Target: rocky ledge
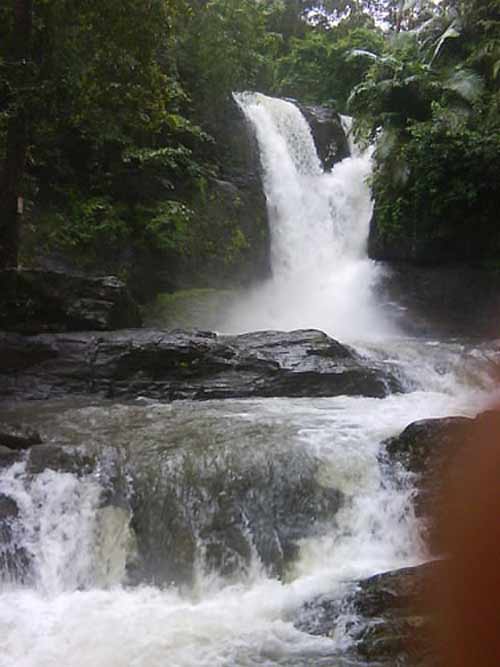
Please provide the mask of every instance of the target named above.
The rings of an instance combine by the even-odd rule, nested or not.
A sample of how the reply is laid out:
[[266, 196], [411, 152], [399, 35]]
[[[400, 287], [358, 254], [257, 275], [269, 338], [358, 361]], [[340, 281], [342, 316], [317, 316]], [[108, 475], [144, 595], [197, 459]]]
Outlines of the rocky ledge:
[[141, 319], [138, 307], [130, 295], [124, 283], [114, 276], [94, 277], [87, 277], [66, 272], [22, 269], [0, 270], [0, 329], [8, 331], [26, 334], [91, 330], [108, 330], [141, 326]]
[[[403, 665], [407, 667], [432, 667], [440, 664], [436, 654], [433, 639], [437, 618], [432, 592], [435, 582], [441, 578], [445, 562], [436, 561], [421, 565], [382, 573], [361, 581], [354, 585], [354, 591], [341, 601], [323, 596], [305, 605], [296, 624], [301, 629], [315, 635], [334, 636], [339, 623], [346, 624], [353, 641], [349, 653], [355, 663], [383, 666]], [[349, 618], [356, 618], [356, 622], [349, 622]]]
[[453, 498], [448, 492], [450, 483], [460, 487], [466, 470], [455, 464], [466, 449], [476, 447], [479, 442], [500, 431], [500, 411], [490, 410], [480, 414], [474, 419], [460, 416], [417, 421], [407, 426], [401, 434], [385, 441], [386, 461], [400, 465], [412, 475], [415, 492], [415, 506], [416, 514], [424, 519], [424, 536], [431, 550], [439, 554], [442, 550], [442, 528], [448, 524], [449, 517], [457, 513], [455, 505], [458, 500]]
[[171, 331], [138, 329], [115, 332], [41, 335], [29, 337], [6, 333], [0, 334], [0, 400], [23, 400], [57, 398], [70, 394], [131, 398], [143, 396], [161, 400], [260, 397], [285, 397], [355, 395], [381, 397], [400, 389], [398, 381], [375, 363], [362, 357], [320, 331], [300, 330], [287, 333], [270, 331], [231, 336], [219, 336], [213, 333], [196, 331]]
[[340, 115], [332, 108], [327, 106], [309, 105], [303, 104], [296, 102], [297, 105], [309, 124], [320, 160], [324, 169], [328, 171], [332, 169], [335, 164], [345, 158], [350, 156], [350, 152], [348, 140], [346, 136]]

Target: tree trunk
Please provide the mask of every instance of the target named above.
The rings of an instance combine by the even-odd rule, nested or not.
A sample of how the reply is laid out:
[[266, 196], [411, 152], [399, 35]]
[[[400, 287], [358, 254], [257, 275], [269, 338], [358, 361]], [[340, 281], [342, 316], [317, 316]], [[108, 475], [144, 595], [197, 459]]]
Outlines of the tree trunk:
[[[14, 92], [14, 102], [15, 110], [8, 123], [7, 132], [6, 153], [0, 178], [0, 269], [18, 266], [19, 220], [21, 214], [20, 199], [22, 192], [22, 183], [25, 167], [28, 143], [27, 133], [28, 125], [25, 105]], [[10, 81], [13, 91], [20, 90], [27, 82], [27, 65], [30, 53], [32, 26], [32, 0], [14, 0], [14, 25], [8, 61], [9, 69], [16, 73], [16, 78]]]

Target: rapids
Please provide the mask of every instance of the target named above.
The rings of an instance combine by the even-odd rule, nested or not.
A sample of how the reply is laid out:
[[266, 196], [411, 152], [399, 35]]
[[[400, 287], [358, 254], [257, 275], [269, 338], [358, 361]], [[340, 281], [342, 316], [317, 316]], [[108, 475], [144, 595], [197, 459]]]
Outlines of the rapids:
[[[270, 328], [317, 327], [395, 368], [407, 391], [381, 399], [358, 397], [232, 400], [162, 404], [140, 399], [129, 403], [70, 400], [4, 406], [2, 418], [34, 425], [46, 441], [83, 449], [98, 459], [95, 468], [80, 475], [49, 470], [33, 475], [27, 459], [0, 471], [0, 495], [14, 499], [18, 509], [0, 546], [0, 667], [291, 667], [352, 665], [345, 654], [350, 642], [349, 624], [340, 619], [334, 637], [314, 637], [295, 627], [302, 605], [321, 593], [341, 597], [356, 580], [379, 572], [419, 562], [427, 557], [412, 506], [412, 480], [399, 469], [384, 466], [381, 443], [413, 420], [457, 414], [474, 415], [486, 404], [495, 386], [488, 373], [489, 351], [478, 343], [405, 338], [392, 321], [390, 311], [377, 304], [374, 290], [382, 269], [365, 256], [371, 205], [366, 179], [370, 172], [370, 151], [356, 150], [329, 173], [322, 172], [307, 123], [292, 103], [247, 93], [236, 97], [256, 132], [260, 147], [272, 238], [272, 279], [245, 295], [220, 326], [225, 332]], [[319, 494], [332, 489], [343, 499], [335, 514], [317, 516], [277, 575], [263, 557], [267, 527], [290, 519], [283, 508], [291, 477], [299, 491], [304, 480]], [[221, 511], [232, 512], [232, 552], [213, 526]], [[228, 555], [225, 568], [214, 566], [213, 551]], [[171, 536], [182, 528], [182, 543]]]

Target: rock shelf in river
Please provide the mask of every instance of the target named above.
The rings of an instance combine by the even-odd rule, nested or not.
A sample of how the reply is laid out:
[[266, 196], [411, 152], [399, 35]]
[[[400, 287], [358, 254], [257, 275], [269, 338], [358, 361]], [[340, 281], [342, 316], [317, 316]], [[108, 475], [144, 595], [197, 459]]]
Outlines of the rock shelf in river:
[[28, 337], [14, 334], [0, 334], [0, 399], [39, 399], [56, 398], [71, 394], [97, 394], [107, 397], [132, 398], [142, 396], [161, 400], [260, 397], [282, 397], [360, 395], [372, 397], [382, 397], [401, 388], [396, 378], [374, 362], [363, 357], [320, 331], [300, 330], [289, 332], [264, 331], [234, 336], [219, 336], [211, 332], [146, 330], [147, 329], [115, 332], [41, 335]]

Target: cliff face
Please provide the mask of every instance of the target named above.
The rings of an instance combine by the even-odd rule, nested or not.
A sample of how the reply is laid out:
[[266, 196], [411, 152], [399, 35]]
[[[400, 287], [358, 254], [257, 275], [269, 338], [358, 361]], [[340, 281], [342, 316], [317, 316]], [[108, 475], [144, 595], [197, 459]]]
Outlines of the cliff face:
[[[233, 98], [227, 100], [218, 118], [209, 129], [214, 139], [212, 157], [221, 168], [218, 177], [208, 181], [206, 192], [195, 194], [193, 206], [196, 212], [196, 223], [202, 236], [206, 237], [206, 246], [214, 245], [215, 253], [200, 252], [194, 264], [188, 260], [178, 274], [183, 285], [188, 285], [191, 270], [199, 274], [204, 282], [223, 286], [243, 284], [266, 277], [270, 273], [269, 250], [270, 242], [265, 197], [262, 185], [259, 149], [254, 130]], [[330, 170], [336, 163], [349, 155], [349, 147], [339, 114], [329, 107], [305, 105], [293, 100], [305, 117], [310, 126], [319, 157], [325, 170]]]
[[319, 157], [325, 170], [331, 170], [335, 164], [350, 155], [349, 144], [342, 123], [340, 115], [330, 107], [315, 105], [305, 105], [297, 102], [297, 104], [310, 126], [311, 130]]

